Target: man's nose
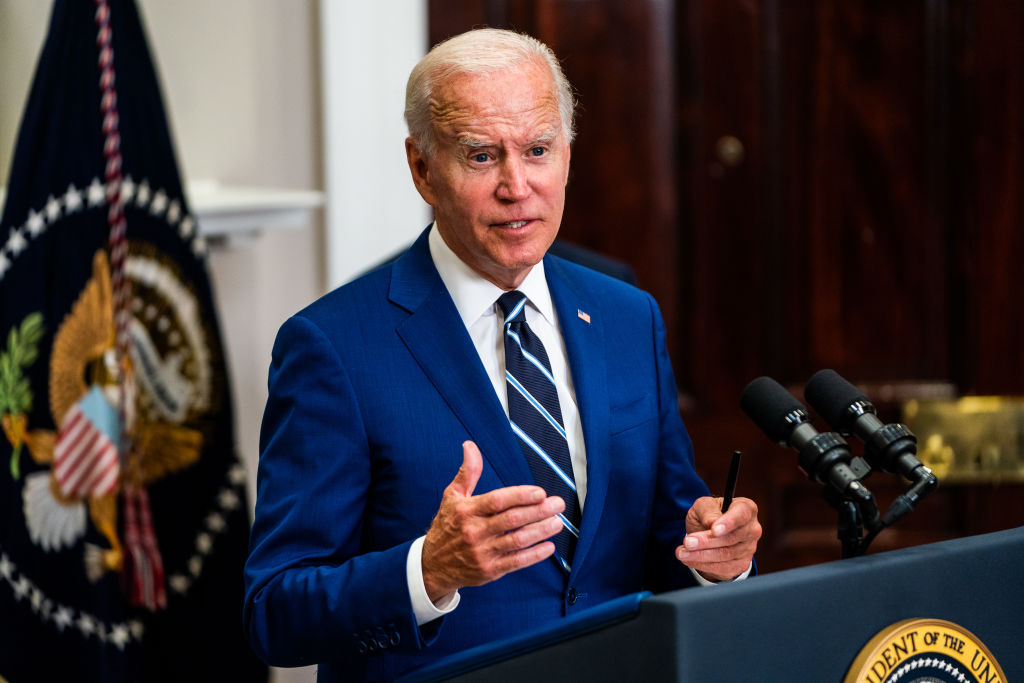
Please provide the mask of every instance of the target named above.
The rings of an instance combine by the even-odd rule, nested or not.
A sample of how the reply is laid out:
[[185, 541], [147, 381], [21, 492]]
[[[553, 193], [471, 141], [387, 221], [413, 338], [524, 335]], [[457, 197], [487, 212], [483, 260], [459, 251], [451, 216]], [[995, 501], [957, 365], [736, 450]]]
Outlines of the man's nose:
[[522, 160], [510, 157], [503, 160], [501, 164], [497, 194], [498, 198], [507, 201], [520, 201], [528, 197], [531, 191], [528, 177], [528, 173]]

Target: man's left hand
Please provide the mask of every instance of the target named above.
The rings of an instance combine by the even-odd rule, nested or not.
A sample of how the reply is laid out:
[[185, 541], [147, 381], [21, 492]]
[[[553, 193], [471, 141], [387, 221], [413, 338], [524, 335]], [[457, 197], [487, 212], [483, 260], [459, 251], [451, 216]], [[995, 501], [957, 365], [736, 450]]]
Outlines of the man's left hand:
[[757, 506], [752, 500], [745, 498], [735, 498], [726, 514], [721, 512], [722, 499], [706, 496], [696, 500], [688, 512], [686, 520], [687, 533], [682, 545], [676, 548], [676, 556], [679, 561], [698, 572], [707, 579], [713, 581], [728, 581], [745, 572], [750, 565], [762, 530], [757, 518]]

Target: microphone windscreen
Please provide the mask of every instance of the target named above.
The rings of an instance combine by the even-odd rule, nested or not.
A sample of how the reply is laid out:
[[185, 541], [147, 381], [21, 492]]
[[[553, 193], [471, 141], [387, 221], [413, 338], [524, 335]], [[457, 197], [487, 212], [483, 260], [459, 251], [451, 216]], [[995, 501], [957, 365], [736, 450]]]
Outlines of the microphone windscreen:
[[805, 410], [804, 406], [788, 391], [774, 379], [764, 376], [751, 381], [741, 394], [741, 408], [773, 441], [786, 444], [795, 426], [786, 420], [787, 415], [796, 411]]
[[851, 404], [860, 401], [869, 402], [866, 396], [832, 369], [824, 369], [817, 372], [807, 383], [805, 387], [804, 395], [808, 402], [826, 421], [829, 425], [838, 430], [845, 429], [844, 420], [848, 417], [847, 410]]

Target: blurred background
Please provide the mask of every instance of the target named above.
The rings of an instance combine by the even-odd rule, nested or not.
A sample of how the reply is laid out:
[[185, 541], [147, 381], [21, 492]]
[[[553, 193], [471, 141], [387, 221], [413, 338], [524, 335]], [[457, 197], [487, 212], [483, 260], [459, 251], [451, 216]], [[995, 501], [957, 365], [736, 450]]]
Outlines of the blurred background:
[[[886, 422], [907, 421], [920, 439], [920, 454], [940, 475], [943, 485], [912, 514], [874, 541], [872, 552], [1024, 525], [1024, 410], [1014, 397], [1024, 394], [1024, 312], [1017, 283], [1024, 238], [1024, 2], [995, 0], [446, 0], [217, 0], [138, 0], [158, 67], [184, 178], [204, 186], [313, 192], [318, 201], [301, 203], [287, 229], [272, 229], [258, 206], [241, 214], [251, 225], [242, 238], [211, 232], [211, 266], [233, 383], [239, 441], [254, 481], [266, 372], [275, 330], [290, 313], [410, 242], [430, 219], [404, 167], [402, 105], [407, 72], [430, 44], [477, 25], [508, 27], [532, 33], [555, 49], [579, 95], [580, 109], [562, 238], [625, 262], [663, 307], [684, 416], [698, 453], [698, 468], [715, 492], [722, 489], [731, 451], [745, 452], [737, 494], [756, 499], [765, 529], [758, 555], [762, 573], [839, 558], [835, 514], [796, 466], [796, 453], [774, 445], [739, 411], [739, 394], [753, 377], [771, 375], [802, 399], [803, 384], [818, 368], [833, 368], [868, 394]], [[0, 186], [5, 185], [16, 131], [49, 14], [49, 2], [0, 0]], [[866, 482], [884, 506], [906, 486], [893, 475], [875, 475]], [[217, 223], [216, 208], [195, 207], [204, 230]]]

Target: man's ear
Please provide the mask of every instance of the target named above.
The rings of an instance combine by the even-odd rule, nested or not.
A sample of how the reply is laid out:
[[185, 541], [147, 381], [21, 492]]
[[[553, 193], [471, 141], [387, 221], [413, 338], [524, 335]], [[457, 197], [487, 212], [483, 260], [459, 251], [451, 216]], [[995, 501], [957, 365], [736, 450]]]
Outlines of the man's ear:
[[436, 197], [432, 183], [432, 179], [427, 158], [420, 150], [419, 146], [413, 138], [408, 137], [405, 141], [407, 160], [415, 187], [426, 203], [432, 206], [436, 206]]
[[566, 147], [566, 168], [564, 181], [563, 186], [567, 186], [571, 175], [571, 145], [567, 144]]

